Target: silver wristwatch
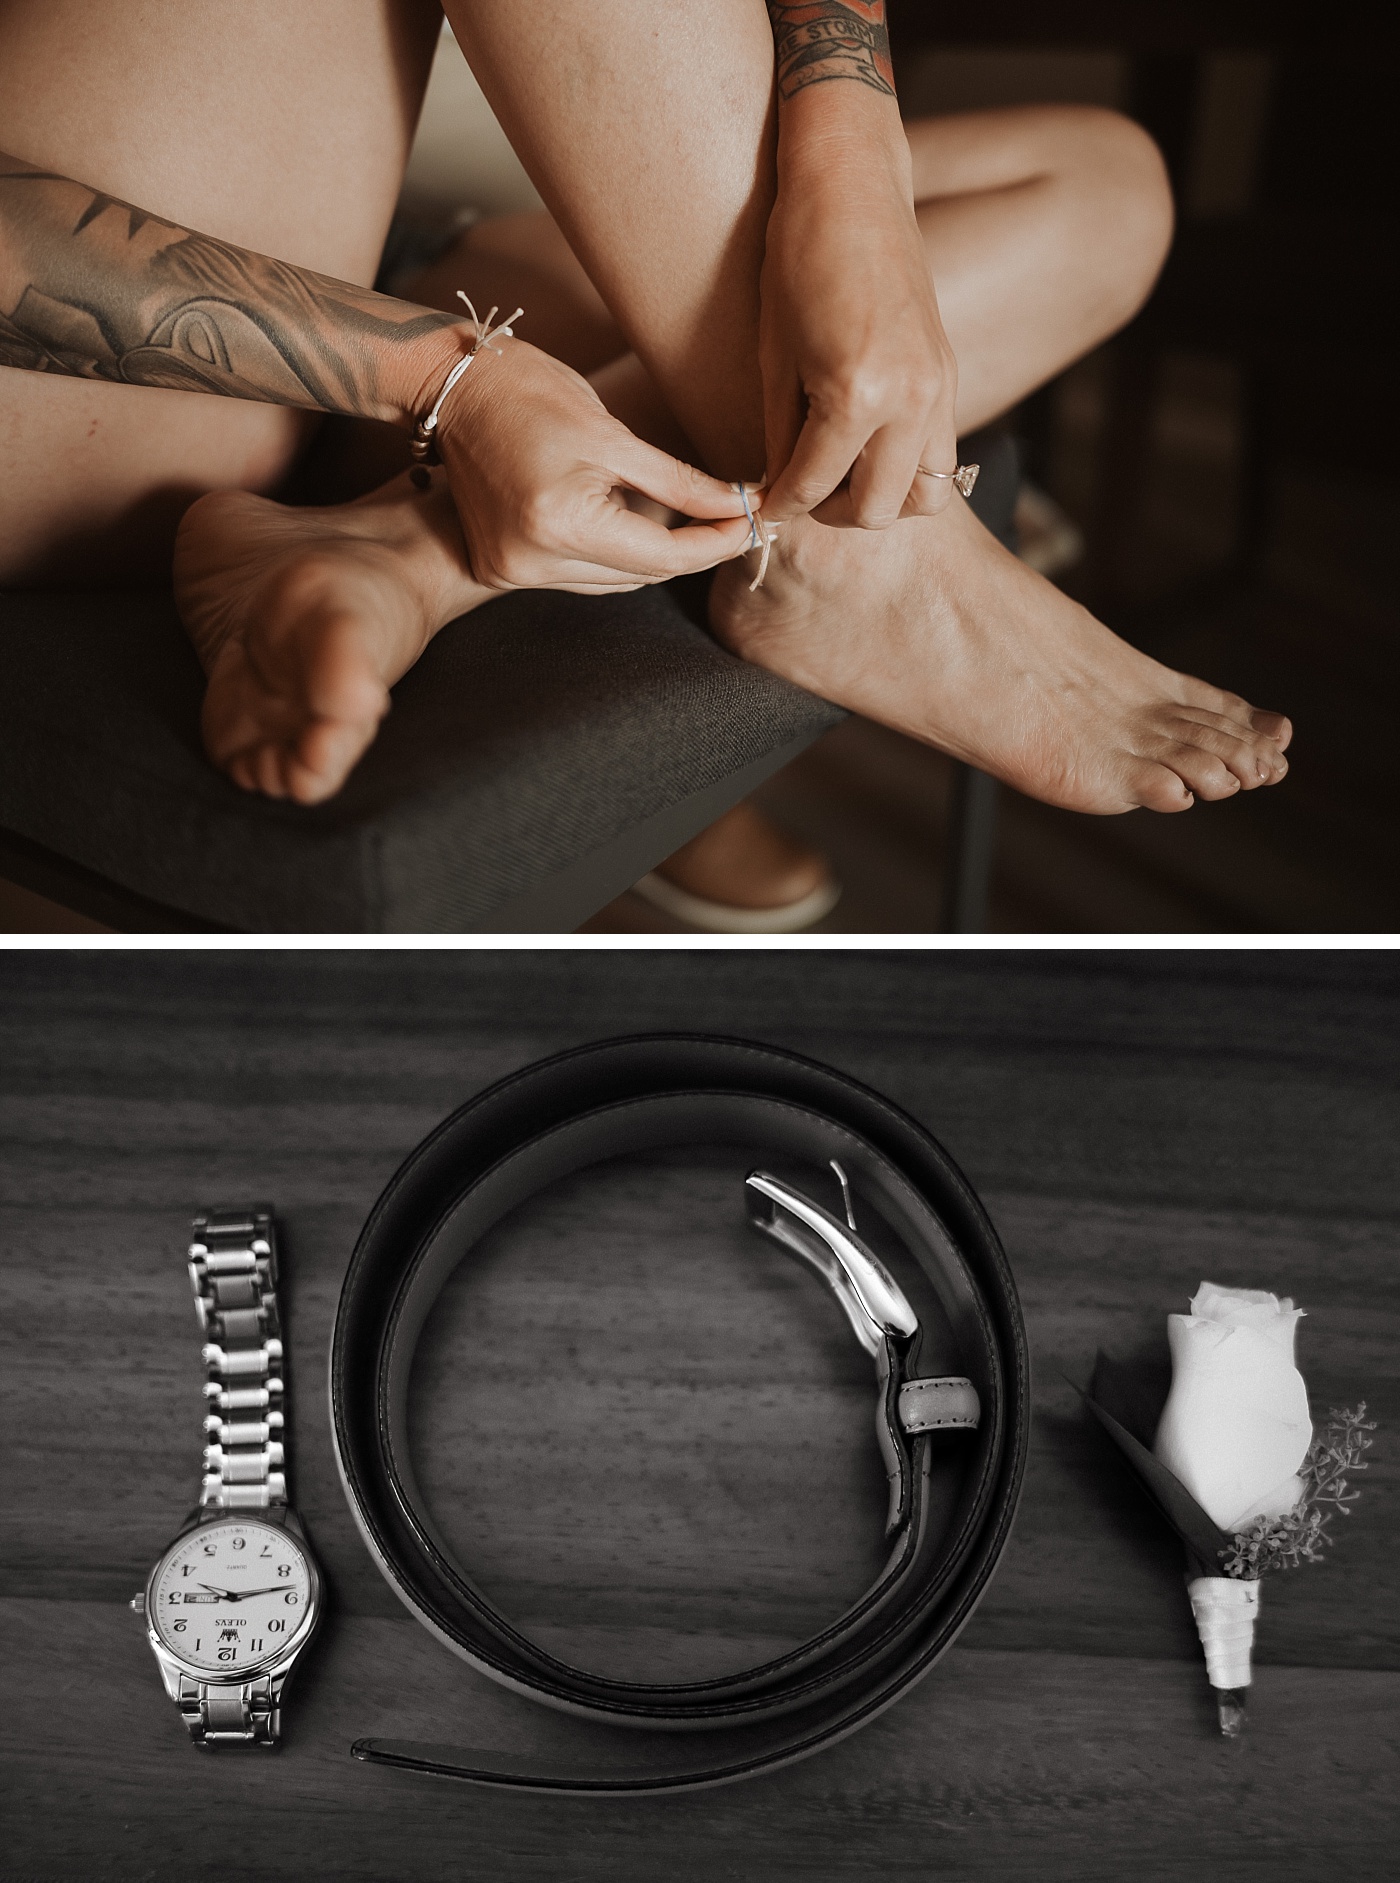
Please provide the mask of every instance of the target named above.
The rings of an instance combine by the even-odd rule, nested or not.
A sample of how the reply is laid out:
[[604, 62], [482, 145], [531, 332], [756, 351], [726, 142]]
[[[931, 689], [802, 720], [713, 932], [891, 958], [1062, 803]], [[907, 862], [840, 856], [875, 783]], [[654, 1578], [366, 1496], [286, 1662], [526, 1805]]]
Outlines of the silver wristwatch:
[[204, 1747], [278, 1744], [282, 1689], [319, 1624], [323, 1583], [299, 1520], [287, 1501], [283, 1349], [277, 1295], [277, 1244], [271, 1209], [257, 1208], [204, 1213], [194, 1220], [189, 1262], [207, 1374], [203, 1487], [199, 1506], [153, 1568], [144, 1591], [130, 1603], [146, 1620], [148, 1637], [169, 1696], [178, 1706], [193, 1741]]

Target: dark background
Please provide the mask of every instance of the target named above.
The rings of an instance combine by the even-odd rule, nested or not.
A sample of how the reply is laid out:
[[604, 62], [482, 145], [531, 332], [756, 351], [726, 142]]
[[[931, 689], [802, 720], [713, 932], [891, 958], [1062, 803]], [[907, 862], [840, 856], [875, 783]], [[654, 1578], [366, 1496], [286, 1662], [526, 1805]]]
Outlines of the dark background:
[[[239, 952], [0, 956], [0, 1456], [4, 1874], [49, 1877], [984, 1877], [1379, 1876], [1393, 1863], [1400, 1643], [1396, 1597], [1400, 980], [1388, 953]], [[472, 1673], [399, 1609], [359, 1543], [336, 1480], [324, 1401], [325, 1355], [343, 1266], [366, 1212], [399, 1160], [447, 1111], [497, 1076], [571, 1043], [649, 1027], [724, 1030], [804, 1051], [875, 1085], [943, 1139], [988, 1203], [1018, 1277], [1033, 1353], [1035, 1423], [1025, 1493], [1010, 1547], [977, 1616], [923, 1685], [861, 1734], [787, 1772], [703, 1795], [642, 1801], [528, 1799], [360, 1767], [347, 1754], [359, 1734], [527, 1744], [549, 1717]], [[509, 1249], [454, 1285], [431, 1348], [422, 1409], [443, 1438], [433, 1492], [451, 1505], [466, 1561], [523, 1627], [585, 1646], [599, 1667], [725, 1664], [822, 1616], [862, 1586], [875, 1516], [868, 1367], [829, 1297], [799, 1269], [683, 1262], [661, 1225], [650, 1261], [611, 1264], [574, 1243], [565, 1213], [528, 1265]], [[1171, 1539], [1077, 1404], [1096, 1350], [1164, 1349], [1164, 1321], [1204, 1279], [1292, 1293], [1306, 1310], [1299, 1350], [1315, 1413], [1364, 1398], [1381, 1422], [1362, 1499], [1326, 1563], [1266, 1582], [1245, 1739], [1220, 1740]], [[203, 1756], [188, 1745], [127, 1601], [180, 1523], [197, 1485], [200, 1363], [182, 1251], [196, 1206], [256, 1197], [273, 1200], [285, 1225], [293, 1490], [330, 1581], [329, 1622], [292, 1687], [281, 1753]]]

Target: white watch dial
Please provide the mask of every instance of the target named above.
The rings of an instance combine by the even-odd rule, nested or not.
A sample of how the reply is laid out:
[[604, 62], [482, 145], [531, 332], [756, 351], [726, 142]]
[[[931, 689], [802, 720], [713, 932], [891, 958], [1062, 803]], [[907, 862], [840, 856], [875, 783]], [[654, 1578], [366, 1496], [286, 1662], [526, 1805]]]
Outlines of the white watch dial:
[[309, 1618], [312, 1595], [311, 1573], [305, 1553], [284, 1529], [250, 1520], [227, 1520], [201, 1526], [185, 1536], [160, 1565], [149, 1599], [150, 1617], [163, 1643], [182, 1660], [212, 1674], [234, 1675], [280, 1654]]

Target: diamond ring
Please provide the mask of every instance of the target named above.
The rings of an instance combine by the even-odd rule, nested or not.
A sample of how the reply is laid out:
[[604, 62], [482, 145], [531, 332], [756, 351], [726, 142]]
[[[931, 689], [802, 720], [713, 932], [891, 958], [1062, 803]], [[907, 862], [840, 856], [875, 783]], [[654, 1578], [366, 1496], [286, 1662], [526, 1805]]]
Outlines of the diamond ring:
[[944, 472], [931, 470], [921, 464], [917, 468], [916, 474], [937, 479], [953, 481], [955, 487], [965, 499], [970, 497], [980, 471], [980, 464], [968, 464], [960, 465], [952, 472]]

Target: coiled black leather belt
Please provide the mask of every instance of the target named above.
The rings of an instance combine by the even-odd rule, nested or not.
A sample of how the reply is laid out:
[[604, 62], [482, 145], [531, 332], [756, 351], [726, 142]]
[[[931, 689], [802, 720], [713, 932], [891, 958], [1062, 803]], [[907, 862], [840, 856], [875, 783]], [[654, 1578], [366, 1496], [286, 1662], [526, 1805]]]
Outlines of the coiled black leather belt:
[[[923, 1675], [968, 1621], [1008, 1538], [1023, 1473], [1029, 1423], [1028, 1349], [1011, 1273], [989, 1218], [945, 1150], [910, 1117], [867, 1088], [814, 1061], [734, 1039], [664, 1035], [603, 1042], [539, 1063], [498, 1083], [450, 1116], [405, 1162], [376, 1204], [351, 1258], [335, 1324], [330, 1381], [335, 1447], [348, 1499], [371, 1554], [402, 1601], [453, 1651], [504, 1685], [576, 1716], [578, 1756], [541, 1758], [368, 1738], [354, 1745], [359, 1759], [530, 1790], [630, 1793], [683, 1789], [734, 1780], [807, 1755], [865, 1723]], [[853, 1230], [792, 1184], [755, 1172], [747, 1184], [755, 1224], [824, 1273], [875, 1359], [880, 1384], [877, 1427], [890, 1479], [890, 1557], [876, 1584], [835, 1623], [796, 1649], [742, 1674], [666, 1685], [613, 1680], [567, 1665], [526, 1639], [474, 1587], [433, 1523], [415, 1486], [407, 1445], [407, 1386], [417, 1337], [446, 1279], [493, 1224], [543, 1186], [605, 1158], [702, 1142], [741, 1145], [767, 1162], [823, 1166], [833, 1161], [929, 1280], [938, 1305], [939, 1374], [920, 1372], [921, 1329], [895, 1279]]]

